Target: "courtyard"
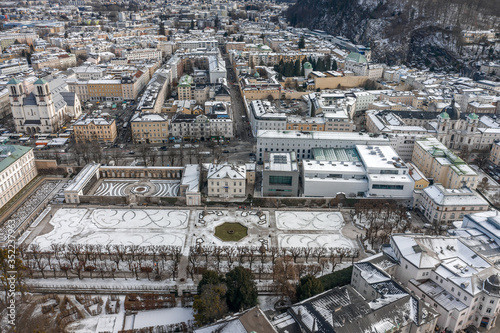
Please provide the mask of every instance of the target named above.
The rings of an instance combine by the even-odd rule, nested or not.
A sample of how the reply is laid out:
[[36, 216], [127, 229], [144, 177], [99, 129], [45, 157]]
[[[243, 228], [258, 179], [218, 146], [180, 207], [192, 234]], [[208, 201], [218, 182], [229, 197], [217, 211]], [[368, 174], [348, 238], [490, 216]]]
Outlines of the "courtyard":
[[91, 191], [91, 195], [100, 196], [126, 196], [133, 194], [142, 196], [165, 197], [176, 197], [178, 194], [180, 185], [180, 181], [176, 180], [138, 180], [122, 179], [118, 180], [114, 179], [110, 180], [105, 179], [99, 183], [95, 191]]

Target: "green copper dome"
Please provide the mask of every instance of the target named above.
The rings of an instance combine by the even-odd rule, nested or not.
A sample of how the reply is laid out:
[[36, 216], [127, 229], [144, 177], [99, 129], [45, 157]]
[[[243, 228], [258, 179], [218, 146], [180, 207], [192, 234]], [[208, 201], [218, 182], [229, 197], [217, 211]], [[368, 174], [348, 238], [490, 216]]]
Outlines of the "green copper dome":
[[441, 118], [444, 119], [450, 119], [450, 117], [448, 113], [446, 112], [442, 112], [440, 115]]
[[312, 69], [312, 64], [310, 62], [306, 62], [303, 64], [303, 68], [306, 69]]

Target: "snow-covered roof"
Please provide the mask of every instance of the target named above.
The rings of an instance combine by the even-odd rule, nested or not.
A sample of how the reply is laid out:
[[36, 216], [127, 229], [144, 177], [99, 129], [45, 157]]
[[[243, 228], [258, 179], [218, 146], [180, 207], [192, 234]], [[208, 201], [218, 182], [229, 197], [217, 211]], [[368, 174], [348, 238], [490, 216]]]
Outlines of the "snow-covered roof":
[[437, 184], [428, 187], [423, 190], [423, 194], [437, 205], [444, 206], [455, 206], [459, 205], [474, 206], [489, 206], [488, 202], [470, 189], [465, 187], [458, 189], [450, 189], [444, 188], [441, 184]]
[[246, 179], [246, 169], [244, 165], [234, 165], [225, 163], [223, 164], [211, 164], [208, 171], [207, 179], [222, 179], [226, 178], [233, 179], [239, 179], [243, 180]]

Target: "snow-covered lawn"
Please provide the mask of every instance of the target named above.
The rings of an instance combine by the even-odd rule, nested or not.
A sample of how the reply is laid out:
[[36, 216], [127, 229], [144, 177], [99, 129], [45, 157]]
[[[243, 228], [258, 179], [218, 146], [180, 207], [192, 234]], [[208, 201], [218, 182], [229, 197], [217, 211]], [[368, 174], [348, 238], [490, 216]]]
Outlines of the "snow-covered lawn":
[[[234, 211], [226, 210], [207, 210], [207, 214], [203, 216], [203, 211], [200, 210], [195, 213], [197, 217], [197, 224], [194, 230], [193, 244], [189, 245], [195, 245], [200, 243], [204, 245], [231, 246], [229, 245], [240, 246], [258, 246], [262, 245], [262, 240], [268, 237], [269, 229], [269, 213], [266, 211], [259, 216], [257, 211], [242, 211], [238, 210]], [[239, 241], [233, 242], [222, 241], [214, 235], [215, 229], [214, 228], [226, 222], [237, 222], [248, 228], [248, 235]]]
[[47, 234], [36, 237], [33, 243], [38, 244], [44, 249], [48, 249], [52, 243], [67, 244], [96, 244], [105, 245], [109, 244], [140, 245], [144, 246], [153, 245], [168, 245], [183, 246], [186, 232], [182, 229], [188, 228], [189, 210], [160, 210], [138, 209], [59, 209], [54, 215], [49, 223], [53, 226], [53, 230]]
[[137, 329], [152, 326], [163, 325], [167, 325], [184, 322], [188, 323], [187, 322], [194, 319], [193, 312], [193, 308], [186, 308], [177, 307], [171, 308], [160, 309], [145, 311], [141, 311], [136, 314], [133, 326], [134, 329]]
[[344, 237], [340, 234], [279, 234], [278, 237], [278, 243], [280, 247], [323, 247], [327, 248], [332, 247], [353, 248], [354, 247], [351, 241]]
[[340, 230], [344, 224], [344, 220], [342, 214], [339, 212], [315, 212], [293, 211], [277, 211], [275, 212], [277, 228], [283, 230], [310, 230], [314, 231], [319, 230]]

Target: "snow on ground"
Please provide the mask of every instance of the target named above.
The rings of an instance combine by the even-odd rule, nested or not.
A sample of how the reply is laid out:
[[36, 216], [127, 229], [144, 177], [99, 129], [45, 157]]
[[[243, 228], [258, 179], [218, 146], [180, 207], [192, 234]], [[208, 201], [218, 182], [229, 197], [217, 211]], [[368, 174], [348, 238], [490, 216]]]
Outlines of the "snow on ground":
[[280, 296], [268, 295], [264, 295], [262, 296], [258, 296], [258, 304], [262, 311], [268, 311], [270, 310], [275, 311], [274, 306], [280, 299]]
[[187, 322], [194, 319], [193, 308], [188, 308], [174, 307], [176, 308], [155, 309], [157, 310], [142, 311], [138, 312], [135, 316], [133, 328], [136, 329], [152, 326], [163, 325], [168, 325], [183, 322]]
[[42, 248], [48, 249], [52, 243], [67, 244], [96, 244], [105, 245], [109, 244], [140, 245], [144, 246], [153, 245], [168, 245], [183, 246], [186, 234], [183, 229], [187, 228], [189, 214], [189, 210], [169, 210], [121, 209], [59, 209], [49, 222], [54, 228], [51, 232], [34, 238], [33, 244], [39, 244]]
[[[269, 233], [269, 212], [263, 212], [260, 218], [257, 211], [237, 211], [222, 210], [212, 211], [208, 210], [204, 217], [203, 210], [196, 211], [197, 221], [193, 241], [193, 246], [200, 243], [204, 245], [210, 245], [225, 246], [229, 245], [242, 246], [260, 246]], [[231, 242], [222, 241], [214, 235], [216, 227], [226, 222], [239, 223], [248, 228], [248, 235], [239, 241]]]
[[277, 236], [278, 238], [278, 243], [280, 247], [327, 247], [325, 248], [333, 247], [352, 248], [354, 247], [351, 241], [339, 234], [281, 234]]
[[[149, 196], [166, 197], [175, 197], [179, 193], [180, 181], [176, 180], [153, 180], [149, 181], [135, 180], [104, 180], [99, 186], [93, 195], [100, 196], [127, 196], [132, 192], [142, 194]], [[141, 189], [140, 192], [136, 190]]]
[[315, 212], [293, 211], [277, 211], [275, 212], [277, 228], [283, 230], [340, 230], [344, 223], [343, 215], [339, 212]]

